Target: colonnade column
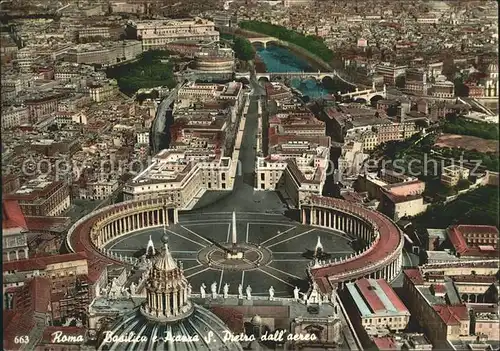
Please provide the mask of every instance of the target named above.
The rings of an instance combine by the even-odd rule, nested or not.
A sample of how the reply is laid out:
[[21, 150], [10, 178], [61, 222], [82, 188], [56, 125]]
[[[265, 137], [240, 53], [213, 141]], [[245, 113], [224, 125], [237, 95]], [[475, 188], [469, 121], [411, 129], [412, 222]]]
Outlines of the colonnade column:
[[164, 315], [164, 308], [163, 297], [163, 293], [159, 293], [159, 303], [160, 301], [159, 305], [160, 309], [159, 307], [160, 313], [162, 315]]
[[170, 299], [170, 295], [168, 292], [165, 296], [166, 302], [166, 316], [169, 317], [170, 317], [171, 313]]
[[329, 214], [329, 227], [332, 228], [333, 228], [332, 221], [332, 213], [330, 209]]
[[301, 220], [302, 224], [306, 224], [306, 215], [305, 208], [302, 208], [301, 211]]
[[177, 290], [176, 288], [173, 292], [173, 307], [174, 315], [176, 314], [177, 308]]
[[174, 224], [177, 224], [179, 220], [178, 219], [178, 210], [175, 208], [173, 209], [174, 213]]

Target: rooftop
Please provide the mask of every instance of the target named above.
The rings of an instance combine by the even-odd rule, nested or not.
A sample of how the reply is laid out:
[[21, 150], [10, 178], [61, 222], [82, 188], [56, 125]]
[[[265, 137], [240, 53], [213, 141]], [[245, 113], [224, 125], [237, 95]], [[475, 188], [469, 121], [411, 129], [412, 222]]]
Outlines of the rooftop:
[[408, 310], [393, 290], [384, 279], [365, 279], [367, 278], [358, 280], [354, 283], [348, 283], [346, 286], [357, 307], [359, 312], [362, 317], [369, 317], [377, 315], [390, 315], [409, 314]]
[[79, 253], [75, 253], [56, 255], [40, 257], [31, 258], [22, 260], [11, 261], [3, 263], [3, 271], [6, 272], [14, 271], [17, 272], [22, 272], [34, 270], [44, 270], [48, 265], [81, 260], [87, 260], [87, 255], [84, 251]]

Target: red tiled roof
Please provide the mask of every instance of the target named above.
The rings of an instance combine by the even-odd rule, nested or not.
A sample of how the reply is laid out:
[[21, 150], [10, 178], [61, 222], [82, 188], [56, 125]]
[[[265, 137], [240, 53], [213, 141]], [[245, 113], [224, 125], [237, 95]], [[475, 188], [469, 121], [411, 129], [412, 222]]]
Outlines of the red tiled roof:
[[10, 200], [4, 199], [2, 202], [2, 229], [20, 228], [26, 230], [28, 229], [24, 215], [19, 205], [18, 201], [14, 200]]
[[479, 225], [457, 225], [447, 228], [448, 237], [457, 254], [461, 256], [493, 256], [497, 257], [497, 252], [489, 250], [482, 250], [478, 247], [470, 247], [467, 243], [465, 238], [468, 234], [473, 233], [489, 233], [494, 234], [498, 236], [498, 230], [495, 226]]
[[434, 310], [436, 311], [442, 320], [447, 326], [454, 325], [459, 325], [461, 321], [469, 320], [469, 317], [466, 305], [465, 304], [461, 305], [451, 306], [441, 304], [443, 305], [433, 305]]
[[374, 343], [379, 350], [397, 350], [398, 348], [392, 337], [374, 337], [373, 340]]
[[63, 230], [66, 226], [67, 228], [72, 220], [68, 217], [61, 217], [39, 216], [26, 216], [25, 218], [27, 226], [30, 231], [58, 231]]
[[462, 224], [457, 226], [460, 232], [464, 235], [466, 235], [470, 233], [486, 233], [497, 234], [498, 236], [499, 232], [498, 230], [495, 226], [485, 225], [464, 225]]
[[35, 270], [41, 270], [45, 269], [47, 265], [65, 262], [69, 262], [74, 261], [87, 259], [87, 255], [84, 251], [79, 253], [74, 253], [59, 255], [54, 255], [48, 256], [38, 257], [22, 260], [6, 262], [3, 265], [3, 271], [17, 271], [19, 272]]
[[[77, 252], [86, 252], [88, 263], [88, 279], [89, 283], [95, 283], [100, 276], [107, 265], [112, 264], [122, 264], [122, 262], [107, 257], [100, 253], [91, 241], [90, 236], [90, 231], [95, 222], [99, 220], [99, 215], [91, 217], [78, 225], [74, 230], [70, 238], [72, 249]], [[110, 207], [109, 212], [118, 211], [126, 208], [130, 205], [126, 203], [120, 203], [111, 208]]]
[[357, 280], [355, 284], [356, 284], [362, 296], [364, 297], [370, 308], [374, 313], [385, 311], [386, 309], [385, 305], [377, 295], [376, 292], [371, 289], [371, 285], [369, 280], [364, 278], [364, 279]]
[[415, 285], [423, 285], [425, 282], [423, 277], [419, 269], [407, 269], [403, 271], [403, 272], [408, 279]]
[[468, 250], [468, 246], [462, 234], [457, 228], [457, 226], [451, 226], [448, 230], [448, 236], [452, 245], [457, 253], [461, 254], [467, 251]]
[[386, 280], [382, 279], [378, 279], [377, 282], [391, 302], [396, 309], [400, 312], [408, 312], [407, 308], [392, 288], [387, 282]]
[[[379, 232], [380, 236], [378, 242], [372, 245], [372, 247], [362, 255], [354, 259], [338, 264], [317, 268], [311, 269], [311, 274], [320, 286], [325, 283], [319, 278], [324, 277], [331, 277], [334, 282], [334, 276], [339, 274], [351, 272], [355, 270], [361, 270], [365, 268], [370, 264], [378, 262], [395, 252], [402, 242], [402, 235], [399, 229], [393, 222], [383, 215], [377, 212], [343, 200], [319, 196], [311, 196], [312, 203], [316, 206], [327, 206], [352, 213], [363, 218], [367, 218], [374, 222]], [[328, 292], [332, 287], [325, 286]]]

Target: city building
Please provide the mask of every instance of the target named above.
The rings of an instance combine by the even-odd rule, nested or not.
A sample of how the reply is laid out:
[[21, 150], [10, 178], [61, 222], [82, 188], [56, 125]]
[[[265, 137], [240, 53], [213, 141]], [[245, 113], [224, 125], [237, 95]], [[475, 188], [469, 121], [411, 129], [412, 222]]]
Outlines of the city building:
[[49, 324], [51, 319], [49, 310], [51, 299], [51, 284], [49, 279], [44, 277], [37, 276], [28, 280], [25, 285], [15, 290], [4, 299], [4, 318], [3, 341], [4, 348], [9, 349], [19, 349], [19, 337], [22, 335], [24, 344], [27, 349], [34, 349], [38, 340], [38, 335], [42, 334], [45, 327]]
[[64, 57], [64, 61], [81, 64], [98, 64], [109, 65], [134, 59], [143, 51], [141, 42], [134, 40], [124, 40], [126, 41], [114, 42], [101, 42], [82, 44], [78, 44], [69, 50], [67, 52]]
[[44, 256], [7, 262], [2, 266], [4, 281], [3, 286], [6, 288], [23, 285], [28, 278], [36, 276], [43, 276], [50, 280], [52, 286], [51, 293], [64, 293], [76, 285], [76, 278], [88, 275], [87, 257], [85, 253], [72, 254], [63, 254], [48, 256]]
[[29, 123], [29, 111], [27, 107], [23, 106], [11, 106], [7, 108], [1, 110], [1, 125], [2, 129], [8, 129], [18, 127], [22, 125], [25, 125]]
[[[410, 313], [394, 291], [384, 279], [365, 279], [360, 279], [353, 283], [346, 283], [346, 300], [350, 302], [346, 305], [352, 309], [351, 318], [351, 322], [356, 324], [360, 330], [364, 329], [375, 328], [387, 328], [392, 331], [397, 332], [403, 331], [407, 327], [410, 317]], [[366, 329], [363, 333], [367, 333]]]
[[384, 84], [390, 85], [392, 86], [396, 84], [396, 79], [399, 77], [404, 75], [407, 68], [406, 64], [403, 66], [395, 65], [388, 63], [380, 63], [375, 68], [376, 73], [383, 76], [384, 80]]
[[472, 333], [479, 336], [480, 339], [485, 340], [492, 341], [496, 341], [500, 340], [500, 322], [498, 305], [494, 304], [478, 304], [476, 305], [471, 305], [471, 325]]
[[71, 203], [69, 188], [67, 183], [60, 181], [51, 181], [43, 175], [35, 179], [30, 180], [13, 193], [4, 195], [4, 199], [18, 201], [20, 208], [25, 216], [58, 216], [68, 209]]
[[160, 49], [165, 48], [166, 44], [180, 40], [185, 41], [187, 40], [197, 42], [201, 41], [210, 42], [219, 41], [219, 32], [215, 30], [215, 26], [214, 22], [205, 19], [197, 18], [192, 19], [160, 20], [136, 21], [130, 21], [127, 25], [134, 37], [141, 41], [144, 52], [151, 49]]
[[161, 196], [169, 199], [180, 208], [191, 208], [206, 190], [230, 190], [234, 181], [234, 175], [230, 171], [232, 167], [232, 159], [209, 151], [204, 153], [189, 151], [164, 150], [152, 158], [152, 164], [132, 180], [124, 186], [123, 192], [126, 200], [155, 198]]
[[383, 169], [377, 174], [372, 174], [368, 173], [359, 175], [354, 188], [359, 192], [367, 192], [370, 198], [380, 200], [379, 210], [388, 216], [396, 220], [405, 217], [414, 216], [425, 211], [429, 204], [424, 201], [423, 194], [425, 187], [425, 183], [413, 177], [406, 176], [387, 169]]
[[256, 177], [255, 190], [273, 190], [280, 191], [290, 205], [296, 207], [309, 195], [314, 194], [321, 195], [326, 178], [326, 171], [330, 154], [330, 138], [325, 136], [311, 136], [271, 134], [269, 138], [269, 157], [257, 157], [255, 169]]
[[363, 151], [370, 151], [379, 145], [386, 142], [394, 140], [403, 140], [419, 132], [414, 121], [408, 119], [397, 122], [388, 118], [386, 111], [393, 107], [396, 112], [396, 106], [399, 106], [399, 102], [395, 101], [391, 102], [387, 100], [379, 100], [377, 104], [377, 111], [369, 108], [360, 108], [347, 106], [342, 106], [338, 109], [336, 108], [327, 108], [324, 112], [327, 118], [329, 118], [333, 124], [333, 134], [337, 141], [349, 142], [350, 141], [361, 142], [363, 145]]
[[412, 350], [410, 351], [424, 350], [429, 351], [433, 350], [433, 346], [425, 336], [424, 334], [410, 333], [398, 333], [396, 334], [392, 334], [385, 336], [373, 337], [372, 340], [373, 344], [369, 345], [375, 350], [383, 351], [394, 350]]
[[437, 81], [431, 85], [431, 96], [441, 98], [453, 98], [455, 95], [455, 90], [454, 83], [449, 81]]
[[28, 227], [24, 216], [18, 202], [14, 200], [8, 200], [4, 199], [2, 202], [2, 255], [4, 264], [10, 261], [28, 258], [28, 248], [27, 237]]
[[499, 233], [497, 228], [493, 226], [481, 225], [455, 225], [447, 228], [447, 235], [453, 251], [458, 257], [465, 258], [471, 258], [469, 257], [490, 259], [498, 256], [498, 247]]
[[498, 324], [498, 286], [496, 282], [500, 265], [497, 259], [478, 261], [470, 258], [453, 262], [442, 262], [424, 265], [416, 269], [409, 269], [404, 271], [403, 290], [408, 302], [407, 306], [435, 348], [456, 348], [460, 346], [473, 349], [475, 345], [488, 349], [496, 348], [498, 328], [493, 330]]
[[73, 186], [78, 189], [78, 195], [77, 195], [79, 199], [96, 200], [104, 200], [111, 196], [119, 187], [119, 183], [118, 179], [114, 179], [110, 177], [109, 180], [104, 178], [92, 180], [89, 180], [85, 177], [81, 177], [79, 181]]
[[426, 335], [435, 347], [441, 347], [448, 346], [448, 340], [455, 339], [469, 335], [470, 320], [466, 305], [462, 302], [458, 293], [454, 287], [452, 281], [445, 281], [443, 276], [438, 280], [425, 280], [421, 272], [417, 269], [404, 270], [404, 281], [403, 285], [411, 313], [424, 329]]
[[30, 95], [24, 102], [24, 103], [28, 109], [29, 121], [30, 124], [35, 124], [47, 117], [54, 112], [58, 111], [58, 101], [67, 95], [63, 93], [49, 93], [31, 97]]
[[428, 86], [427, 81], [427, 72], [422, 69], [417, 69], [411, 68], [406, 70], [405, 79], [405, 85], [404, 87], [405, 91], [418, 95], [427, 95]]
[[118, 39], [123, 32], [123, 27], [119, 25], [112, 25], [108, 26], [86, 26], [77, 30], [77, 37], [79, 41], [87, 39], [95, 40], [96, 39], [114, 39], [114, 38]]
[[469, 176], [470, 170], [464, 167], [456, 165], [451, 165], [442, 168], [441, 176], [440, 179], [442, 184], [449, 187], [455, 187], [461, 179], [467, 180]]
[[118, 92], [118, 88], [116, 84], [109, 84], [105, 83], [103, 84], [99, 83], [97, 84], [92, 84], [88, 87], [88, 91], [91, 99], [96, 102], [101, 102], [111, 98], [117, 94]]

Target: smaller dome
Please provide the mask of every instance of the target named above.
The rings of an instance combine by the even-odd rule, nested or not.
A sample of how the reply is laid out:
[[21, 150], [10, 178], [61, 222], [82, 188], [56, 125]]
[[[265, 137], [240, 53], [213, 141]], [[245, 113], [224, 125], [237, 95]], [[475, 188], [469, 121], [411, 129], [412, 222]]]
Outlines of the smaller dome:
[[164, 235], [162, 239], [164, 243], [164, 250], [159, 256], [154, 265], [154, 267], [158, 270], [166, 272], [172, 271], [178, 268], [176, 262], [172, 257], [168, 247], [167, 241], [168, 239], [166, 235]]
[[255, 315], [251, 320], [251, 324], [256, 325], [260, 325], [262, 324], [262, 320], [260, 316], [259, 315]]

